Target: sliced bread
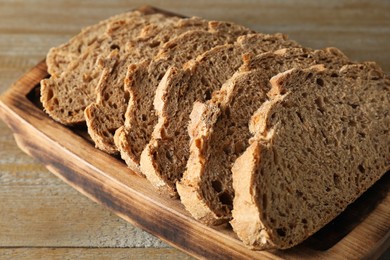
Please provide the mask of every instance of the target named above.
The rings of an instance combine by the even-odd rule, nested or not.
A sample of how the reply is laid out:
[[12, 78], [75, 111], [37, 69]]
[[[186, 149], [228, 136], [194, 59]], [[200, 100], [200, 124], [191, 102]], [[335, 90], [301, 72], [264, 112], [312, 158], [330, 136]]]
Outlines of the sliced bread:
[[143, 13], [137, 11], [133, 11], [114, 16], [102, 21], [97, 24], [83, 28], [80, 33], [73, 37], [67, 42], [56, 47], [51, 48], [48, 53], [46, 59], [49, 74], [59, 76], [62, 72], [66, 70], [67, 66], [73, 61], [78, 59], [81, 54], [85, 51], [85, 49], [96, 42], [99, 42], [103, 40], [105, 36], [104, 34], [106, 30], [108, 24], [115, 23], [119, 21], [128, 20], [142, 20]]
[[124, 124], [124, 118], [127, 106], [130, 98], [129, 93], [124, 87], [125, 79], [128, 69], [132, 70], [134, 64], [138, 63], [145, 59], [149, 60], [157, 54], [160, 49], [165, 43], [187, 31], [194, 29], [204, 30], [208, 30], [208, 21], [197, 18], [183, 19], [173, 23], [160, 23], [153, 26], [147, 34], [147, 38], [138, 39], [137, 41], [129, 41], [128, 43], [131, 47], [122, 55], [118, 55], [118, 60], [114, 67], [108, 67], [104, 68], [97, 87], [97, 100], [86, 107], [85, 112], [85, 117], [88, 129], [88, 132], [95, 143], [96, 147], [108, 153], [119, 153], [114, 141], [114, 135], [116, 130]]
[[141, 155], [141, 170], [151, 182], [156, 187], [173, 196], [177, 196], [175, 182], [180, 180], [184, 171], [189, 154], [189, 137], [187, 133], [187, 127], [192, 106], [195, 101], [205, 101], [211, 98], [212, 93], [220, 88], [225, 81], [239, 68], [242, 62], [241, 55], [246, 52], [260, 53], [281, 48], [299, 46], [296, 42], [288, 40], [282, 35], [249, 34], [249, 35], [241, 36], [235, 44], [225, 45], [216, 47], [187, 63], [182, 70], [174, 67], [169, 69], [160, 83], [156, 91], [154, 106], [158, 115], [158, 123], [155, 127], [150, 141]]
[[[101, 72], [110, 62], [105, 61], [106, 56], [112, 58], [111, 51], [118, 48], [120, 56], [127, 51], [130, 47], [128, 43], [137, 38], [147, 39], [151, 30], [157, 25], [171, 24], [176, 22], [180, 19], [175, 17], [168, 18], [160, 14], [155, 14], [151, 15], [138, 15], [126, 16], [122, 19], [116, 20], [111, 22], [106, 25], [104, 33], [95, 40], [91, 40], [87, 48], [81, 48], [84, 50], [80, 54], [76, 52], [77, 58], [73, 60], [67, 66], [63, 72], [57, 75], [53, 73], [52, 78], [41, 80], [41, 101], [46, 112], [55, 120], [66, 125], [79, 124], [84, 122], [84, 110], [91, 102], [95, 101], [96, 97], [95, 89], [100, 77]], [[77, 47], [72, 44], [72, 48]]]
[[186, 170], [181, 181], [176, 186], [182, 202], [190, 213], [197, 219], [206, 224], [218, 224], [231, 220], [231, 212], [234, 195], [231, 168], [234, 162], [248, 146], [248, 141], [251, 136], [248, 126], [249, 119], [253, 114], [267, 98], [267, 93], [270, 88], [269, 80], [272, 76], [292, 68], [304, 68], [321, 63], [330, 68], [340, 68], [344, 65], [350, 63], [348, 58], [337, 49], [331, 48], [316, 51], [308, 49], [297, 48], [281, 49], [274, 53], [270, 52], [259, 55], [253, 58], [245, 57], [244, 64], [237, 73], [222, 86], [221, 90], [216, 93], [213, 98], [205, 103], [196, 103], [190, 117], [191, 119], [188, 130], [191, 139], [190, 154]]
[[389, 132], [390, 118], [390, 81], [376, 64], [372, 63], [346, 65], [339, 70], [328, 70], [323, 68], [295, 69], [279, 74], [271, 79], [270, 100], [265, 102], [253, 116], [250, 125], [250, 130], [255, 135], [249, 147], [236, 161], [232, 169], [233, 175], [233, 186], [235, 193], [231, 223], [235, 232], [248, 246], [258, 249], [275, 248], [289, 248], [299, 243], [322, 227], [340, 213], [386, 172], [390, 169], [390, 136]]
[[[142, 21], [144, 19], [152, 18], [155, 16], [143, 17], [144, 16], [158, 13], [168, 17], [177, 15], [148, 6], [144, 6], [136, 10], [120, 14], [113, 16], [94, 25], [83, 28], [80, 33], [73, 37], [67, 42], [56, 47], [51, 48], [48, 53], [46, 59], [49, 74], [59, 76], [67, 67], [71, 63], [79, 58], [79, 57], [90, 45], [101, 42], [106, 37], [105, 33], [109, 34], [126, 24], [126, 21], [133, 21], [137, 24], [136, 20]], [[135, 33], [131, 30], [123, 31], [125, 37], [129, 37], [129, 33]]]
[[130, 66], [125, 81], [125, 89], [129, 91], [130, 101], [127, 107], [124, 125], [116, 131], [114, 138], [116, 146], [129, 167], [139, 173], [139, 162], [141, 153], [149, 141], [154, 127], [158, 121], [153, 106], [153, 102], [157, 86], [167, 70], [171, 66], [181, 67], [187, 61], [201, 54], [215, 46], [235, 42], [238, 36], [250, 33], [250, 30], [241, 26], [225, 22], [211, 21], [208, 30], [195, 30], [187, 32], [171, 40], [164, 45], [152, 62], [146, 61], [142, 63]]

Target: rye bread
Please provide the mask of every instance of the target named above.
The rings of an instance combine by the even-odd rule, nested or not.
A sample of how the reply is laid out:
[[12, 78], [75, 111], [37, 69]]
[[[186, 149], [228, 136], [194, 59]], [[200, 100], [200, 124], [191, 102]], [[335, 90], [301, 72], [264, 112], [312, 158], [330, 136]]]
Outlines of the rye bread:
[[346, 65], [338, 71], [319, 68], [295, 69], [279, 74], [271, 79], [270, 100], [264, 103], [253, 116], [250, 123], [250, 129], [254, 136], [249, 147], [236, 161], [232, 169], [235, 194], [231, 223], [235, 232], [249, 246], [256, 249], [277, 248], [289, 248], [301, 242], [326, 224], [340, 213], [385, 173], [390, 169], [390, 136], [389, 132], [390, 118], [390, 81], [375, 63]]
[[240, 70], [234, 74], [210, 100], [204, 103], [196, 102], [190, 116], [191, 120], [188, 129], [191, 141], [190, 146], [190, 154], [187, 164], [187, 168], [181, 181], [176, 186], [182, 202], [186, 208], [195, 218], [208, 225], [220, 224], [231, 219], [231, 212], [234, 195], [231, 168], [235, 161], [247, 147], [251, 134], [248, 128], [248, 123], [251, 116], [267, 98], [267, 93], [270, 89], [269, 79], [274, 75], [292, 68], [305, 68], [317, 64], [323, 64], [329, 68], [340, 68], [350, 62], [348, 58], [338, 50], [334, 48], [330, 48], [322, 50], [315, 50], [299, 48], [291, 48], [262, 54], [252, 58], [245, 56], [244, 63]]
[[203, 30], [207, 30], [209, 22], [205, 20], [193, 17], [195, 18], [182, 19], [173, 23], [161, 23], [154, 25], [148, 33], [148, 37], [127, 43], [132, 46], [123, 55], [119, 55], [116, 64], [112, 67], [105, 67], [103, 71], [97, 87], [97, 97], [96, 101], [87, 106], [84, 112], [89, 134], [95, 143], [96, 147], [110, 154], [119, 153], [114, 141], [114, 135], [116, 130], [124, 124], [124, 119], [127, 106], [130, 98], [129, 93], [124, 87], [125, 78], [129, 68], [132, 70], [133, 65], [141, 62], [146, 59], [148, 64], [150, 59], [154, 57], [165, 43], [187, 31], [195, 29]]
[[241, 55], [246, 52], [260, 53], [285, 47], [298, 47], [297, 42], [287, 40], [285, 36], [280, 34], [276, 35], [251, 34], [239, 37], [236, 43], [216, 47], [189, 62], [181, 70], [172, 66], [164, 76], [156, 91], [154, 106], [158, 116], [158, 122], [154, 129], [150, 142], [143, 151], [141, 155], [141, 170], [154, 186], [173, 196], [177, 195], [175, 184], [182, 177], [189, 154], [189, 137], [187, 133], [187, 127], [192, 106], [195, 101], [205, 101], [211, 98], [212, 93], [220, 88], [225, 81], [240, 67], [242, 62]]
[[77, 60], [88, 47], [96, 42], [99, 42], [103, 40], [105, 36], [104, 34], [106, 30], [108, 24], [123, 20], [131, 20], [135, 19], [140, 20], [142, 19], [143, 13], [136, 11], [124, 13], [109, 18], [91, 26], [86, 27], [82, 29], [80, 33], [73, 37], [67, 42], [56, 47], [51, 48], [48, 53], [46, 57], [46, 62], [48, 69], [49, 74], [59, 76], [67, 67], [72, 61]]
[[142, 151], [149, 142], [153, 129], [157, 122], [157, 118], [153, 106], [153, 102], [157, 86], [167, 70], [171, 66], [181, 67], [187, 61], [201, 54], [215, 46], [235, 42], [238, 36], [250, 33], [251, 31], [245, 27], [225, 22], [211, 21], [208, 30], [195, 30], [184, 33], [168, 42], [164, 45], [157, 56], [150, 62], [148, 61], [130, 66], [125, 79], [125, 89], [129, 92], [130, 100], [126, 110], [124, 126], [120, 127], [116, 132], [114, 138], [115, 144], [120, 152], [122, 157], [133, 171], [140, 173], [139, 164], [140, 156]]
[[[111, 58], [116, 55], [110, 55], [111, 51], [118, 49], [119, 56], [133, 48], [130, 43], [137, 39], [143, 40], [147, 41], [157, 24], [160, 25], [176, 23], [180, 19], [176, 17], [169, 17], [159, 14], [153, 14], [151, 15], [135, 15], [111, 22], [107, 24], [103, 35], [89, 45], [76, 59], [72, 61], [60, 75], [52, 75], [52, 78], [41, 80], [41, 101], [45, 110], [54, 120], [67, 125], [79, 124], [84, 122], [84, 109], [92, 102], [96, 100], [96, 87], [101, 76], [102, 70], [112, 64], [116, 64], [116, 61]], [[105, 58], [110, 56], [110, 60]]]

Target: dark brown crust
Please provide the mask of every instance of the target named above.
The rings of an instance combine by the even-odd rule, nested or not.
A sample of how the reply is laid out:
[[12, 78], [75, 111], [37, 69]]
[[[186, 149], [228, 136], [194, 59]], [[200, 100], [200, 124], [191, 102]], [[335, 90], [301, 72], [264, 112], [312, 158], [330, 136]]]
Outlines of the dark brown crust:
[[[272, 247], [277, 248], [289, 248], [301, 242], [322, 227], [341, 212], [389, 170], [390, 138], [386, 126], [390, 125], [390, 115], [386, 112], [390, 107], [390, 82], [376, 64], [372, 63], [346, 65], [338, 71], [328, 70], [318, 66], [305, 70], [293, 69], [280, 74], [271, 79], [272, 89], [272, 98], [261, 106], [251, 120], [251, 131], [255, 134], [251, 145], [237, 161], [233, 167], [233, 185], [237, 191], [234, 205], [232, 226], [240, 238], [249, 246], [261, 249]], [[247, 212], [243, 205], [247, 205], [253, 219], [246, 218]]]
[[[243, 58], [243, 64], [239, 71], [223, 85], [220, 91], [213, 96], [212, 100], [196, 104], [193, 109], [189, 129], [191, 140], [190, 154], [186, 169], [181, 182], [177, 186], [183, 203], [195, 218], [206, 224], [217, 224], [231, 220], [232, 200], [234, 193], [231, 182], [231, 168], [234, 161], [245, 149], [248, 145], [248, 140], [251, 136], [248, 127], [250, 117], [266, 98], [265, 94], [270, 88], [269, 79], [277, 73], [294, 67], [303, 68], [319, 63], [331, 68], [338, 68], [350, 62], [348, 58], [338, 50], [333, 48], [315, 51], [310, 49], [296, 48], [288, 48], [255, 56], [247, 54]], [[201, 211], [199, 205], [204, 205]]]
[[245, 27], [226, 22], [210, 21], [207, 29], [197, 29], [186, 32], [172, 39], [163, 46], [153, 60], [131, 65], [128, 70], [125, 80], [125, 89], [127, 89], [130, 97], [125, 116], [124, 126], [116, 131], [114, 138], [117, 147], [121, 154], [121, 156], [131, 168], [139, 169], [140, 159], [141, 153], [150, 140], [154, 127], [157, 123], [157, 117], [153, 105], [156, 90], [161, 79], [169, 67], [173, 66], [182, 67], [184, 63], [193, 58], [218, 45], [236, 42], [238, 36], [252, 32]]
[[285, 36], [280, 34], [275, 35], [251, 34], [239, 37], [236, 43], [218, 46], [190, 61], [182, 69], [172, 68], [165, 75], [156, 91], [154, 106], [159, 117], [158, 122], [154, 129], [151, 140], [141, 155], [141, 168], [147, 177], [156, 187], [170, 190], [170, 194], [176, 194], [176, 182], [180, 180], [185, 169], [189, 153], [189, 137], [187, 133], [187, 127], [192, 106], [195, 101], [205, 101], [211, 98], [212, 93], [220, 88], [224, 82], [232, 76], [242, 63], [241, 55], [248, 52], [260, 53], [285, 47], [295, 47], [299, 46], [296, 42], [287, 40]]

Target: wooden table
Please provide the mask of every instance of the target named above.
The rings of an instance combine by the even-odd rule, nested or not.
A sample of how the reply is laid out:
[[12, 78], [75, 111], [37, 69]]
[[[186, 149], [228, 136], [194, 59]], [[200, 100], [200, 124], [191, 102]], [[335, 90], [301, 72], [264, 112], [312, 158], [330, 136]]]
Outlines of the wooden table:
[[[9, 130], [4, 123], [0, 122], [0, 259], [75, 258], [93, 259], [97, 257], [111, 259], [129, 258], [134, 259], [185, 259], [190, 257], [166, 244], [153, 236], [127, 223], [104, 208], [92, 202], [57, 178], [36, 161], [23, 153], [16, 145]], [[322, 3], [318, 1], [290, 1], [286, 3], [271, 0], [261, 1], [213, 1], [199, 0], [197, 1], [166, 1], [163, 5], [156, 1], [149, 1], [148, 4], [190, 16], [195, 15], [210, 19], [228, 20], [236, 22], [266, 33], [281, 32], [289, 34], [291, 38], [308, 47], [317, 48], [332, 46], [338, 47], [354, 60], [373, 60], [378, 62], [386, 73], [390, 74], [390, 1], [367, 1], [329, 0]], [[115, 14], [144, 5], [145, 1], [50, 1], [46, 0], [32, 1], [10, 1], [0, 0], [0, 92], [4, 92], [9, 86], [30, 68], [43, 59], [49, 48], [64, 42], [83, 27]], [[383, 258], [390, 256], [388, 251]]]

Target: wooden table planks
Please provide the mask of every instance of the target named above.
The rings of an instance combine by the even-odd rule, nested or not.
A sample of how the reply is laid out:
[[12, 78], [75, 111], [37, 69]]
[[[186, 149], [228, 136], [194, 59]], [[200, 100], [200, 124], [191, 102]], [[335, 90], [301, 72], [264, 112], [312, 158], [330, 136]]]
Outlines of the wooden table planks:
[[[0, 258], [40, 258], [44, 256], [51, 258], [82, 256], [93, 259], [97, 256], [143, 258], [183, 258], [187, 256], [175, 249], [168, 248], [158, 249], [132, 249], [138, 246], [167, 247], [164, 243], [125, 222], [98, 205], [90, 201], [59, 180], [36, 161], [20, 151], [13, 140], [11, 131], [0, 121]], [[304, 45], [315, 48], [335, 46], [341, 49], [354, 60], [376, 60], [389, 75], [390, 72], [390, 3], [386, 1], [327, 1], [322, 3], [311, 1], [290, 1], [286, 3], [279, 1], [207, 1], [201, 0], [196, 2], [178, 1], [166, 1], [163, 6], [157, 1], [148, 1], [149, 4], [187, 15], [196, 15], [211, 19], [228, 20], [243, 24], [262, 32], [283, 32]], [[10, 84], [42, 59], [50, 47], [61, 43], [79, 31], [82, 26], [94, 23], [111, 15], [143, 5], [144, 1], [66, 1], [0, 1], [0, 92], [4, 92]]]

